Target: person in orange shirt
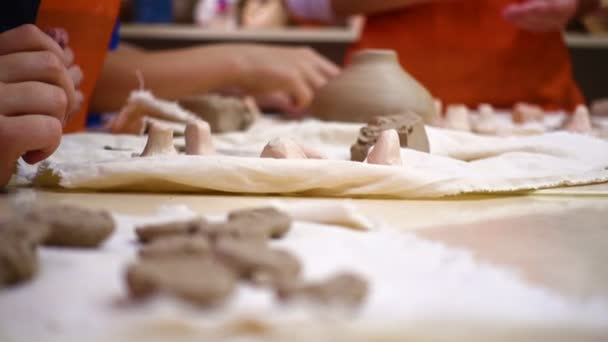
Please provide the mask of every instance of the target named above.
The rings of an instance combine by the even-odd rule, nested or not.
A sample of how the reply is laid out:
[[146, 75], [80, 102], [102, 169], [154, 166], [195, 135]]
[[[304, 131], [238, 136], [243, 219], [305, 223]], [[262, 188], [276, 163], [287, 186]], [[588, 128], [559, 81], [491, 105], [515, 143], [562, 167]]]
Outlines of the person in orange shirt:
[[290, 3], [301, 2], [299, 14], [305, 16], [309, 13], [323, 19], [359, 14], [367, 14], [367, 21], [359, 42], [354, 45], [351, 51], [370, 48], [394, 49], [398, 52], [402, 66], [430, 90], [432, 94], [447, 103], [465, 104], [474, 107], [482, 103], [489, 103], [498, 107], [508, 108], [519, 102], [527, 102], [541, 105], [548, 109], [571, 109], [585, 101], [573, 78], [571, 60], [561, 32], [570, 20], [597, 7], [599, 1], [593, 0], [385, 0], [381, 1], [349, 0], [286, 0]]
[[136, 72], [141, 72], [147, 88], [160, 98], [172, 100], [216, 90], [235, 89], [250, 95], [262, 95], [279, 92], [290, 100], [290, 107], [305, 108], [312, 100], [314, 91], [325, 84], [328, 80], [339, 72], [339, 68], [310, 49], [274, 47], [246, 44], [222, 44], [181, 49], [148, 52], [121, 43], [115, 51], [107, 52], [120, 9], [120, 0], [106, 0], [93, 3], [89, 0], [42, 0], [36, 24], [44, 29], [54, 27], [64, 27], [70, 35], [70, 45], [75, 53], [76, 63], [83, 69], [84, 77], [81, 88], [84, 98], [82, 109], [63, 131], [70, 132], [84, 130], [87, 111], [107, 112], [119, 110], [126, 100], [130, 92], [140, 87]]

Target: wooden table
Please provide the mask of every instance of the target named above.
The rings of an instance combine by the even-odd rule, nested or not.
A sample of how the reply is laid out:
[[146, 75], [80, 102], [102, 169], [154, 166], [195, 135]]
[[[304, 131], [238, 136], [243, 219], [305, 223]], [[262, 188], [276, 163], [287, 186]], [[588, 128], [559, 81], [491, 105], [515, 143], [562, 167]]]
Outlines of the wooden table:
[[[583, 299], [595, 297], [608, 298], [608, 213], [608, 183], [579, 189], [567, 189], [513, 196], [471, 196], [440, 200], [351, 200], [361, 211], [372, 218], [380, 219], [393, 226], [403, 230], [416, 231], [420, 236], [454, 246], [469, 249], [481, 260], [517, 270], [527, 282], [556, 291], [565, 296]], [[35, 190], [34, 194], [44, 203], [67, 203], [93, 208], [105, 208], [121, 214], [145, 215], [153, 213], [159, 205], [184, 204], [202, 214], [219, 214], [235, 208], [263, 205], [271, 200], [296, 201], [342, 201], [342, 199], [281, 198], [259, 197], [208, 196], [174, 194], [84, 193], [41, 191]], [[556, 338], [560, 340], [569, 340], [557, 328], [553, 331], [522, 333], [534, 339]], [[12, 212], [9, 195], [1, 195], [0, 200], [0, 217]], [[602, 334], [581, 332], [582, 336], [591, 340], [602, 340]], [[432, 331], [431, 337], [445, 338], [441, 331]], [[501, 337], [512, 336], [506, 327], [496, 327], [507, 334]], [[29, 190], [19, 190], [22, 196]]]

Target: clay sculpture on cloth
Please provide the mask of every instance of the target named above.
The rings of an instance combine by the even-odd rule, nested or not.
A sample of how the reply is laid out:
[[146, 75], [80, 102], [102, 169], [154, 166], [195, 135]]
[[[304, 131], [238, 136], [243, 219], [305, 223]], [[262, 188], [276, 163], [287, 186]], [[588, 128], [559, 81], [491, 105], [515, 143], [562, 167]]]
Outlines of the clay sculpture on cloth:
[[513, 107], [512, 118], [512, 122], [522, 124], [534, 121], [543, 121], [545, 114], [543, 108], [537, 105], [530, 104], [524, 103], [518, 103]]
[[140, 242], [145, 243], [149, 243], [161, 239], [175, 237], [189, 237], [201, 233], [208, 226], [208, 222], [203, 217], [197, 217], [189, 220], [167, 222], [138, 226], [135, 230], [137, 236]]
[[30, 279], [34, 277], [38, 270], [38, 247], [48, 235], [49, 231], [49, 226], [43, 223], [14, 218], [0, 224], [0, 287], [14, 285]]
[[277, 288], [277, 293], [280, 298], [288, 301], [306, 299], [328, 305], [338, 305], [344, 307], [357, 307], [365, 300], [368, 289], [368, 283], [358, 275], [348, 273], [344, 273], [333, 276], [326, 280], [321, 282], [308, 284], [293, 284]]
[[247, 98], [243, 99], [232, 97], [225, 97], [218, 95], [205, 95], [203, 96], [196, 96], [187, 98], [179, 101], [179, 104], [205, 121], [208, 122], [213, 133], [222, 133], [247, 130], [257, 119], [261, 114], [255, 102], [252, 98]]
[[589, 110], [585, 105], [579, 105], [570, 119], [569, 119], [564, 128], [568, 131], [573, 133], [586, 134], [592, 134], [592, 127]]
[[396, 130], [392, 129], [382, 132], [374, 145], [370, 150], [367, 157], [367, 163], [372, 164], [402, 166], [403, 164], [401, 156], [401, 149], [399, 136]]
[[288, 252], [283, 250], [271, 248], [266, 243], [253, 243], [246, 240], [222, 239], [216, 242], [214, 252], [218, 259], [235, 271], [242, 278], [253, 282], [260, 285], [276, 285], [286, 282], [292, 282], [296, 280], [300, 274], [301, 268], [300, 261]]
[[187, 124], [185, 132], [186, 155], [211, 155], [215, 153], [215, 150], [212, 139], [210, 125], [203, 121], [196, 122], [192, 122]]
[[398, 134], [401, 147], [408, 148], [428, 153], [430, 149], [428, 138], [422, 119], [416, 114], [412, 112], [406, 112], [403, 114], [377, 117], [369, 121], [368, 125], [362, 128], [356, 143], [351, 148], [351, 160], [363, 162], [367, 157], [369, 150], [377, 141], [383, 131], [394, 129]]
[[155, 240], [141, 248], [138, 255], [142, 258], [153, 258], [169, 256], [207, 256], [211, 251], [210, 245], [207, 239], [202, 236], [174, 236]]
[[257, 208], [232, 211], [228, 216], [228, 222], [233, 223], [239, 223], [244, 225], [255, 221], [256, 229], [262, 231], [264, 235], [270, 238], [281, 238], [289, 232], [292, 222], [291, 217], [287, 214], [274, 208], [269, 207], [267, 208]]
[[236, 274], [224, 265], [209, 258], [191, 257], [169, 257], [164, 258], [144, 259], [130, 266], [125, 274], [130, 296], [137, 299], [144, 299], [159, 293], [169, 294], [201, 306], [211, 306], [220, 304], [232, 293], [236, 285]]
[[260, 156], [262, 158], [287, 159], [328, 159], [322, 153], [311, 148], [306, 147], [299, 144], [292, 139], [288, 138], [275, 138], [268, 143], [264, 148]]
[[118, 134], [143, 134], [145, 127], [147, 118], [152, 118], [164, 121], [184, 124], [201, 120], [198, 116], [184, 109], [177, 104], [172, 102], [161, 100], [156, 98], [148, 91], [139, 90], [132, 92], [126, 104], [116, 117], [109, 121], [108, 126], [111, 133]]
[[327, 305], [342, 304], [357, 307], [367, 295], [366, 281], [354, 275], [339, 275], [323, 283], [307, 284], [301, 279], [302, 267], [299, 259], [286, 250], [271, 247], [269, 240], [283, 238], [290, 229], [293, 219], [287, 214], [272, 207], [238, 210], [229, 213], [225, 221], [209, 223], [201, 216], [187, 220], [149, 225], [136, 228], [139, 240], [144, 243], [139, 252], [140, 259], [128, 267], [125, 280], [130, 296], [135, 299], [144, 299], [160, 293], [171, 295], [202, 307], [211, 307], [225, 302], [234, 291], [238, 280], [244, 280], [251, 284], [268, 288], [275, 292], [277, 297], [285, 299], [297, 298], [316, 302]]
[[396, 52], [389, 50], [364, 50], [353, 56], [352, 63], [337, 77], [320, 90], [316, 96], [311, 106], [311, 114], [318, 118], [329, 121], [366, 122], [377, 116], [390, 115], [397, 113], [413, 112], [421, 116], [424, 122], [430, 123], [436, 115], [436, 110], [433, 98], [428, 91], [400, 67]]
[[24, 218], [29, 221], [45, 224], [49, 226], [49, 234], [44, 240], [44, 245], [67, 247], [94, 248], [99, 246], [108, 239], [115, 229], [115, 223], [111, 214], [106, 211], [99, 211], [64, 205], [37, 207], [31, 209], [24, 214]]
[[496, 135], [498, 132], [500, 123], [497, 120], [496, 114], [494, 109], [491, 105], [487, 104], [481, 104], [478, 109], [478, 117], [474, 120], [472, 128], [475, 133], [489, 135]]
[[444, 128], [469, 132], [472, 130], [471, 123], [471, 118], [469, 109], [464, 105], [449, 105], [446, 111], [446, 116], [444, 122]]
[[145, 147], [143, 151], [140, 156], [142, 157], [146, 157], [158, 155], [177, 155], [178, 152], [173, 143], [173, 131], [171, 128], [155, 123], [151, 123], [148, 132], [148, 139]]
[[264, 148], [261, 154], [261, 158], [288, 159], [307, 159], [306, 155], [302, 148], [294, 141], [292, 139], [284, 138], [275, 138], [268, 143]]

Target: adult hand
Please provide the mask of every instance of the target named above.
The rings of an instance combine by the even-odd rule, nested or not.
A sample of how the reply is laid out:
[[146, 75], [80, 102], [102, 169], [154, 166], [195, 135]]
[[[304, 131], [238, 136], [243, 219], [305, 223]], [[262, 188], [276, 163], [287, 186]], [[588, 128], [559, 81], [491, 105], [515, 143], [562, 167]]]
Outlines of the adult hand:
[[0, 34], [0, 147], [0, 186], [6, 185], [13, 172], [17, 161], [21, 156], [27, 163], [36, 163], [50, 156], [59, 144], [62, 132], [62, 125], [68, 115], [76, 106], [76, 92], [73, 81], [69, 74], [68, 67], [71, 63], [61, 47], [47, 35], [32, 25], [25, 25]]
[[235, 49], [230, 54], [235, 57], [238, 70], [234, 84], [248, 95], [259, 96], [279, 92], [287, 95], [294, 108], [301, 109], [307, 107], [313, 99], [315, 91], [324, 86], [329, 80], [337, 75], [340, 71], [337, 66], [309, 48], [295, 48], [273, 47], [253, 45], [239, 45], [231, 46], [225, 45], [226, 49]]
[[580, 0], [529, 0], [524, 2], [510, 5], [504, 9], [503, 14], [506, 20], [525, 30], [535, 32], [550, 32], [563, 30], [570, 20], [574, 18], [578, 12]]

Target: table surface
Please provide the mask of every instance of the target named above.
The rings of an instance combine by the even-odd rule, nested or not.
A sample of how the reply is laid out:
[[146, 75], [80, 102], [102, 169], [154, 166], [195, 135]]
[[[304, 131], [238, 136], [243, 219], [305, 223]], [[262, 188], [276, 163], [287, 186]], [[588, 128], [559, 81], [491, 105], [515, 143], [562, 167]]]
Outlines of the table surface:
[[[220, 214], [233, 209], [267, 204], [270, 200], [295, 201], [350, 201], [365, 214], [374, 219], [381, 220], [394, 227], [407, 231], [416, 231], [420, 236], [452, 246], [469, 249], [480, 260], [515, 269], [527, 282], [556, 291], [565, 296], [584, 299], [593, 297], [608, 298], [608, 269], [604, 266], [608, 256], [608, 183], [580, 188], [561, 189], [511, 196], [472, 196], [435, 200], [359, 200], [271, 197], [214, 196], [175, 194], [92, 193], [58, 192], [35, 190], [15, 190], [19, 196], [35, 196], [44, 203], [68, 203], [86, 207], [108, 209], [120, 214], [145, 215], [154, 213], [159, 206], [183, 204], [202, 214]], [[10, 214], [13, 202], [10, 195], [0, 195], [0, 217]]]

